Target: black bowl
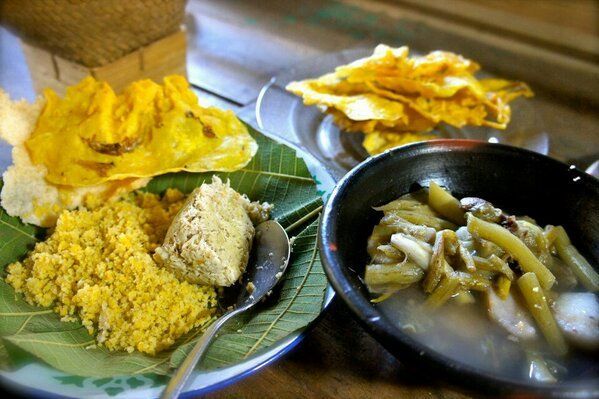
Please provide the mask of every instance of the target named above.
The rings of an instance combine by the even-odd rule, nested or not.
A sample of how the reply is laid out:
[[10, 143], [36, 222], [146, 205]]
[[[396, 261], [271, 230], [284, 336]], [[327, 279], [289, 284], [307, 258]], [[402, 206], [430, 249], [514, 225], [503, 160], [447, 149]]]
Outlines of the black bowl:
[[370, 296], [360, 277], [368, 260], [366, 249], [367, 238], [382, 215], [371, 208], [390, 201], [421, 186], [426, 186], [433, 180], [450, 189], [457, 197], [474, 196], [486, 199], [514, 214], [525, 214], [534, 218], [541, 224], [561, 224], [566, 228], [574, 244], [595, 268], [599, 263], [599, 181], [584, 172], [545, 156], [525, 150], [508, 146], [467, 140], [435, 140], [401, 147], [368, 159], [349, 172], [337, 185], [325, 207], [319, 233], [320, 253], [326, 273], [335, 290], [372, 335], [391, 352], [403, 361], [421, 366], [467, 388], [495, 392], [518, 391], [535, 392], [541, 395], [561, 396], [571, 394], [592, 396], [599, 395], [598, 380], [549, 384], [528, 383], [491, 374], [454, 360], [430, 349], [400, 330], [369, 301]]

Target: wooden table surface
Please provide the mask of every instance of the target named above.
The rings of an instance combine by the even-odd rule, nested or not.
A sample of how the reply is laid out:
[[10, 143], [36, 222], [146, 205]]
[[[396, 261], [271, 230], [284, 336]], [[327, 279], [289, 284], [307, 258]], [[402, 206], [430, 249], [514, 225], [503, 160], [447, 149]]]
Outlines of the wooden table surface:
[[[551, 155], [584, 167], [599, 158], [599, 76], [598, 5], [592, 1], [530, 1], [456, 0], [440, 2], [429, 0], [364, 1], [360, 0], [326, 1], [276, 1], [190, 0], [186, 22], [189, 34], [188, 75], [203, 101], [234, 110], [246, 121], [255, 123], [254, 107], [258, 92], [274, 73], [305, 59], [341, 49], [387, 42], [392, 45], [407, 44], [423, 52], [438, 48], [456, 51], [480, 61], [495, 72], [532, 83], [537, 95], [533, 101], [538, 114], [536, 119], [551, 139]], [[472, 397], [473, 393], [463, 393], [421, 370], [416, 370], [392, 356], [358, 325], [344, 304], [335, 299], [300, 344], [283, 358], [245, 379], [206, 396], [212, 398], [450, 398]], [[33, 92], [13, 37], [0, 29], [0, 84], [14, 96], [33, 99]], [[0, 147], [0, 169], [4, 169], [10, 161], [6, 147]]]

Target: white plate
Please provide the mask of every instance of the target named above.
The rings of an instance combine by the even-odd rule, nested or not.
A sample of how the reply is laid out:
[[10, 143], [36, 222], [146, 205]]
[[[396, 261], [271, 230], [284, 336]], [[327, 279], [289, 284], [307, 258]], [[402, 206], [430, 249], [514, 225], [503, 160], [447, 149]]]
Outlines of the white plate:
[[[12, 372], [1, 371], [0, 375], [4, 381], [25, 394], [37, 397], [52, 398], [62, 397], [87, 398], [145, 399], [159, 396], [164, 387], [164, 382], [145, 376], [127, 376], [103, 379], [72, 376], [61, 372], [41, 363], [32, 363]], [[195, 371], [190, 378], [185, 391], [181, 397], [196, 397], [225, 386], [247, 376], [274, 361], [287, 352], [300, 342], [308, 326], [303, 329], [296, 331], [262, 351], [237, 364], [207, 372]], [[295, 148], [299, 157], [303, 159], [317, 183], [317, 187], [325, 202], [334, 187], [335, 182], [314, 157], [304, 151]], [[323, 310], [329, 305], [334, 295], [332, 288], [328, 285], [325, 295]]]

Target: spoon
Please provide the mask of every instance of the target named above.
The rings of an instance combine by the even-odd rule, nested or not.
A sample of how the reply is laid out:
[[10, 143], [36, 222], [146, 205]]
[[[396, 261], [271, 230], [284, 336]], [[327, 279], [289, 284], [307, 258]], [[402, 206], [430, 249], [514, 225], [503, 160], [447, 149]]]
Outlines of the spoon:
[[233, 308], [225, 313], [206, 329], [192, 350], [188, 355], [174, 375], [161, 395], [160, 399], [177, 398], [183, 389], [186, 382], [197, 364], [203, 357], [220, 328], [229, 320], [239, 314], [248, 310], [258, 303], [263, 297], [267, 296], [280, 280], [286, 269], [290, 255], [290, 243], [286, 232], [278, 222], [270, 220], [256, 226], [255, 233], [253, 261], [249, 262], [243, 277], [241, 291]]

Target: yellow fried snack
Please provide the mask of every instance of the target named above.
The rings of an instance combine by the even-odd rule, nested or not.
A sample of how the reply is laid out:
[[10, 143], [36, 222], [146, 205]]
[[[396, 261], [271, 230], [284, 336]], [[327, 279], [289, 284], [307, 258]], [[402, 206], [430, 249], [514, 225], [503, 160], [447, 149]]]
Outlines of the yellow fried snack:
[[402, 104], [371, 93], [352, 95], [342, 95], [330, 94], [321, 92], [317, 86], [307, 81], [301, 82], [292, 82], [287, 87], [288, 90], [297, 94], [300, 93], [305, 96], [305, 101], [306, 105], [322, 105], [339, 110], [351, 120], [360, 121], [372, 120], [395, 121], [404, 117], [404, 107]]
[[365, 135], [364, 139], [362, 144], [369, 154], [377, 154], [389, 149], [414, 142], [430, 140], [438, 137], [433, 134], [404, 132], [400, 134], [392, 132], [374, 132]]
[[485, 126], [498, 129], [506, 129], [512, 113], [508, 103], [521, 96], [528, 97], [534, 95], [525, 83], [498, 79], [478, 79], [473, 75], [481, 68], [478, 64], [459, 55], [443, 51], [435, 51], [423, 56], [409, 57], [408, 47], [392, 48], [382, 44], [375, 48], [373, 55], [336, 68], [334, 72], [326, 74], [318, 78], [292, 82], [287, 86], [287, 90], [301, 97], [306, 105], [317, 105], [333, 116], [335, 122], [344, 131], [365, 133], [364, 146], [371, 155], [397, 145], [434, 137], [430, 132], [442, 123], [461, 128], [468, 126]]
[[25, 100], [17, 101], [11, 100], [7, 93], [0, 89], [0, 138], [12, 146], [12, 163], [2, 175], [2, 189], [0, 195], [0, 204], [9, 215], [19, 217], [23, 222], [45, 227], [50, 227], [54, 226], [59, 215], [64, 209], [74, 209], [81, 205], [87, 196], [93, 195], [106, 201], [119, 197], [123, 194], [146, 185], [149, 178], [131, 178], [107, 182], [97, 185], [85, 187], [58, 186], [50, 183], [44, 178], [48, 170], [42, 165], [33, 165], [25, 147], [24, 142], [30, 137], [44, 104], [40, 97], [35, 103], [29, 103]]
[[89, 77], [67, 90], [66, 97], [60, 98], [51, 89], [44, 92], [46, 103], [33, 132], [25, 144], [33, 163], [47, 167], [46, 180], [53, 184], [77, 187], [86, 187], [110, 181], [134, 177], [148, 177], [182, 170], [195, 172], [216, 171], [235, 171], [245, 166], [257, 151], [257, 145], [244, 126], [232, 112], [211, 107], [205, 108], [199, 105], [196, 95], [190, 90], [188, 82], [181, 76], [173, 75], [165, 78], [163, 86], [148, 80], [135, 81], [117, 96], [108, 84]]
[[335, 110], [328, 110], [327, 113], [331, 114], [335, 122], [339, 127], [348, 132], [354, 132], [371, 133], [379, 131], [395, 132], [399, 134], [412, 131], [427, 132], [431, 130], [435, 125], [435, 123], [423, 117], [415, 111], [408, 109], [404, 116], [404, 122], [389, 121], [383, 120], [374, 120], [356, 121], [349, 119], [346, 115], [339, 111]]

